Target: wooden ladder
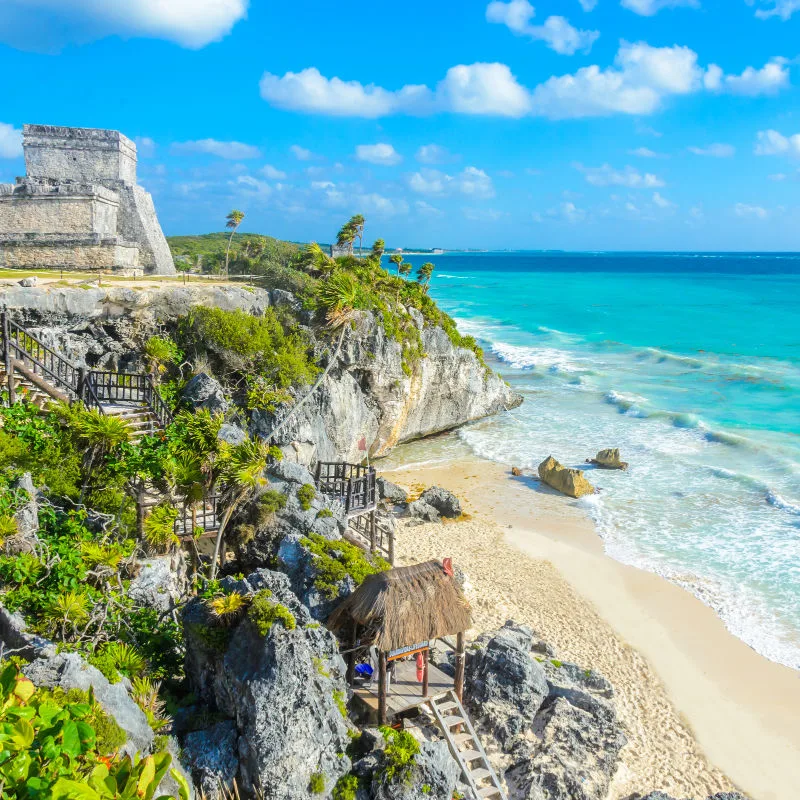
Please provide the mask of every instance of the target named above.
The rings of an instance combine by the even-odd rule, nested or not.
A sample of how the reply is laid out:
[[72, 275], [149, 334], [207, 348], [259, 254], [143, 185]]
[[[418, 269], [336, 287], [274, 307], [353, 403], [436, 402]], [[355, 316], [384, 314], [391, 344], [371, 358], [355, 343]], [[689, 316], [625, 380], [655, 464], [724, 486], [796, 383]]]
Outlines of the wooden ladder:
[[463, 779], [474, 795], [474, 800], [483, 800], [487, 798], [497, 798], [501, 800], [508, 800], [498, 778], [487, 757], [483, 747], [465, 710], [454, 690], [429, 700], [435, 718], [444, 735], [451, 753], [461, 768]]

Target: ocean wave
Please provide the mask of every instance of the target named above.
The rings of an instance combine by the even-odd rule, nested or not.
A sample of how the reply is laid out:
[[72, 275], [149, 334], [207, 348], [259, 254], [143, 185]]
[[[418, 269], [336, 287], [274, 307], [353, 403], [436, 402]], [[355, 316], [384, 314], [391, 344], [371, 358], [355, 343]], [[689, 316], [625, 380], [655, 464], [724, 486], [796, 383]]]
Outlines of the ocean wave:
[[657, 348], [651, 347], [641, 351], [637, 354], [640, 359], [652, 358], [661, 363], [669, 362], [697, 369], [706, 366], [706, 362], [701, 359], [677, 354]]
[[574, 373], [591, 371], [580, 365], [565, 352], [554, 348], [529, 347], [502, 343], [496, 343], [491, 346], [491, 352], [499, 359], [515, 369], [545, 369], [554, 373]]
[[644, 418], [648, 418], [648, 412], [641, 407], [648, 402], [646, 398], [635, 394], [618, 392], [614, 390], [610, 390], [605, 394], [604, 398], [606, 402], [619, 408], [620, 412], [629, 416]]
[[800, 505], [795, 504], [790, 502], [773, 490], [769, 490], [767, 493], [767, 502], [771, 505], [779, 509], [787, 512], [793, 515], [800, 516]]

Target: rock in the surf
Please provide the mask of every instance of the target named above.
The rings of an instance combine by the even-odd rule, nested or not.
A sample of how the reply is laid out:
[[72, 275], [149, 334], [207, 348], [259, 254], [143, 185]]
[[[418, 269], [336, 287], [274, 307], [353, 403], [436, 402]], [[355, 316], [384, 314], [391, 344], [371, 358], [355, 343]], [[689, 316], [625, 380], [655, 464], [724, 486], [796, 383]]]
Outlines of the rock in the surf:
[[604, 469], [617, 470], [624, 470], [628, 469], [629, 463], [621, 461], [619, 448], [609, 448], [599, 451], [594, 459], [587, 459], [587, 463], [592, 464]]
[[574, 498], [578, 498], [595, 492], [594, 488], [585, 477], [583, 471], [564, 467], [553, 456], [549, 456], [538, 466], [538, 473], [541, 480], [555, 490]]

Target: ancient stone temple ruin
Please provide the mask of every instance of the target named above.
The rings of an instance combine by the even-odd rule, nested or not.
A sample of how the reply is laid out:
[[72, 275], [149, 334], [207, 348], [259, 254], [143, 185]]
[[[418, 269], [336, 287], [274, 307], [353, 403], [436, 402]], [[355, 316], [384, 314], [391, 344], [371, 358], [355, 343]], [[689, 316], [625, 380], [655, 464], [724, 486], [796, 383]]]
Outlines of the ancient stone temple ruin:
[[174, 274], [175, 270], [170, 251], [159, 224], [151, 196], [136, 181], [137, 154], [135, 144], [118, 131], [61, 127], [45, 125], [24, 125], [23, 144], [27, 175], [12, 184], [0, 184], [0, 267], [76, 270], [112, 269], [130, 273]]

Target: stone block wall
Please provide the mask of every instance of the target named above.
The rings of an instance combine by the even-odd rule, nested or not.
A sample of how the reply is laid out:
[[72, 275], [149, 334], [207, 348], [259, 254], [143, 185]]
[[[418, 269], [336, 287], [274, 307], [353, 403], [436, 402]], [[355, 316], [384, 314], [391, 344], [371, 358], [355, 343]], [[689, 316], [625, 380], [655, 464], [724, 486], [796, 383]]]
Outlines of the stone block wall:
[[136, 184], [137, 147], [132, 141], [117, 131], [94, 129], [70, 128], [57, 126], [25, 124], [23, 128], [23, 144], [27, 177], [98, 183], [105, 185], [121, 182]]
[[96, 233], [105, 238], [117, 236], [117, 221], [119, 202], [116, 194], [100, 187], [74, 186], [71, 192], [42, 192], [38, 193], [16, 192], [10, 194], [0, 193], [0, 231], [12, 234], [42, 233], [47, 234], [56, 232], [82, 234]]
[[59, 237], [57, 241], [48, 242], [44, 236], [29, 241], [19, 240], [4, 241], [0, 238], [0, 268], [72, 270], [120, 270], [131, 271], [138, 270], [138, 247], [115, 239], [100, 240], [93, 237]]

